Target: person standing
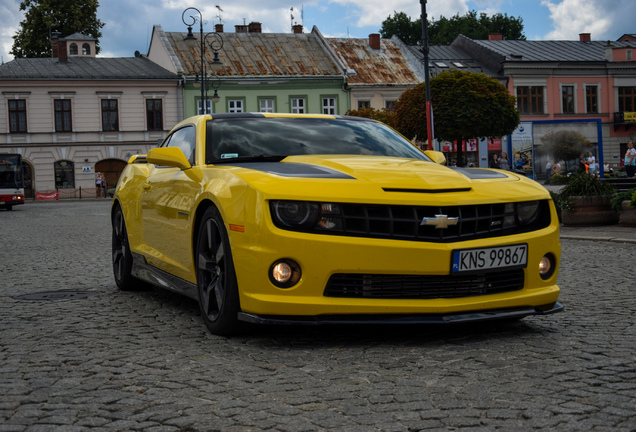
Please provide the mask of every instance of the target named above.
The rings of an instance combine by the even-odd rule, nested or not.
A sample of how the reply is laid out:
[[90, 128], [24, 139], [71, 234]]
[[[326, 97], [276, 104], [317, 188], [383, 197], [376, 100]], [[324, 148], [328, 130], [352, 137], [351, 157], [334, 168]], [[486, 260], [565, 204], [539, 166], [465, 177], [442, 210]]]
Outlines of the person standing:
[[552, 164], [550, 160], [551, 159], [548, 159], [546, 165], [546, 175], [547, 177], [546, 184], [550, 184], [550, 182], [552, 174]]
[[96, 198], [100, 198], [101, 196], [101, 173], [97, 172], [95, 178], [96, 194]]
[[107, 197], [106, 188], [106, 181], [105, 176], [106, 175], [102, 174], [101, 179], [101, 193], [103, 198], [105, 198]]
[[628, 179], [629, 178], [634, 178], [636, 171], [636, 149], [635, 149], [632, 141], [630, 140], [627, 145], [627, 150], [625, 154], [625, 161], [624, 163]]
[[596, 160], [591, 150], [588, 154], [587, 162], [589, 166], [589, 174], [596, 176], [597, 174], [597, 167]]
[[510, 166], [508, 158], [506, 152], [502, 152], [501, 156], [502, 157], [498, 159], [498, 161], [501, 170], [510, 170]]
[[498, 155], [495, 153], [494, 153], [490, 162], [489, 167], [489, 168], [500, 169], [500, 164], [498, 159]]

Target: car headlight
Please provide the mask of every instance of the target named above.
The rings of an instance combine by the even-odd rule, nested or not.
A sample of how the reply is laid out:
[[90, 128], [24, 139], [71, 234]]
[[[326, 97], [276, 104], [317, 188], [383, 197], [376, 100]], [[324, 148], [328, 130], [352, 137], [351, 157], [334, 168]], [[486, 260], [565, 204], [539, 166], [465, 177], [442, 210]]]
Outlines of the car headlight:
[[516, 212], [519, 224], [524, 225], [530, 224], [536, 220], [539, 214], [539, 201], [530, 201], [524, 202], [517, 203], [516, 208], [517, 206]]
[[314, 202], [296, 201], [272, 201], [271, 206], [273, 219], [277, 225], [281, 225], [293, 228], [306, 228], [314, 226], [320, 215], [320, 205]]
[[340, 230], [343, 228], [341, 205], [333, 203], [324, 203], [304, 201], [278, 200], [269, 202], [273, 221], [276, 226], [285, 228], [302, 230], [309, 229], [325, 230], [329, 231]]

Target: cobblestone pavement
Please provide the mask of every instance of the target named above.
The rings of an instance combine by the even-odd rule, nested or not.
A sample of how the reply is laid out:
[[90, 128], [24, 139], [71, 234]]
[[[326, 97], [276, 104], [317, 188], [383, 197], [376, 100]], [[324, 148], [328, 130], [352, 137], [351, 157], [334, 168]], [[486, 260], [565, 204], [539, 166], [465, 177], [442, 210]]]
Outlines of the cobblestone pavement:
[[[32, 203], [0, 213], [2, 279], [0, 293], [0, 431], [289, 431], [417, 431], [424, 430], [519, 431], [542, 430], [571, 431], [636, 431], [636, 292], [633, 273], [636, 245], [564, 239], [563, 262], [559, 280], [566, 312], [542, 318], [532, 317], [516, 323], [497, 323], [452, 327], [311, 327], [293, 328], [259, 327], [242, 336], [228, 339], [209, 334], [202, 323], [195, 301], [156, 289], [134, 294], [117, 291], [111, 275], [109, 209], [109, 201]], [[52, 291], [47, 300], [27, 300], [16, 296]], [[65, 290], [94, 292], [92, 297], [72, 296]]]

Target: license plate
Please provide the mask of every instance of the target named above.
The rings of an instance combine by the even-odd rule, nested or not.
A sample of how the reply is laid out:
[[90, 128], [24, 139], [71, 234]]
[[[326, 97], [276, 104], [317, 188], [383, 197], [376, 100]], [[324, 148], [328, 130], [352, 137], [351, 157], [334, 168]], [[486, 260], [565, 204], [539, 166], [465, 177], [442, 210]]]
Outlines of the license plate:
[[452, 260], [452, 273], [469, 272], [496, 269], [524, 268], [527, 264], [527, 244], [517, 244], [513, 245], [485, 248], [464, 249], [453, 251]]

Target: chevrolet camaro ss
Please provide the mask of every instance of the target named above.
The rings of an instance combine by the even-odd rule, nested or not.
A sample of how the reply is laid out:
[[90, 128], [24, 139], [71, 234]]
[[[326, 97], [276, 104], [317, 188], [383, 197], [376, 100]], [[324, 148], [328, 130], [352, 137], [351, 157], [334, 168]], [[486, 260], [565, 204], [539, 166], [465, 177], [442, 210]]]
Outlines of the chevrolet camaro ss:
[[497, 319], [514, 319], [559, 312], [557, 277], [560, 255], [559, 226], [555, 207], [546, 189], [529, 178], [501, 170], [447, 167], [442, 153], [421, 150], [386, 125], [369, 119], [343, 116], [245, 113], [194, 116], [177, 124], [158, 147], [130, 159], [119, 180], [112, 205], [112, 257], [115, 282], [121, 290], [134, 290], [147, 283], [189, 296], [199, 302], [203, 321], [213, 334], [232, 335], [242, 323], [300, 324], [383, 323], [453, 323]]

